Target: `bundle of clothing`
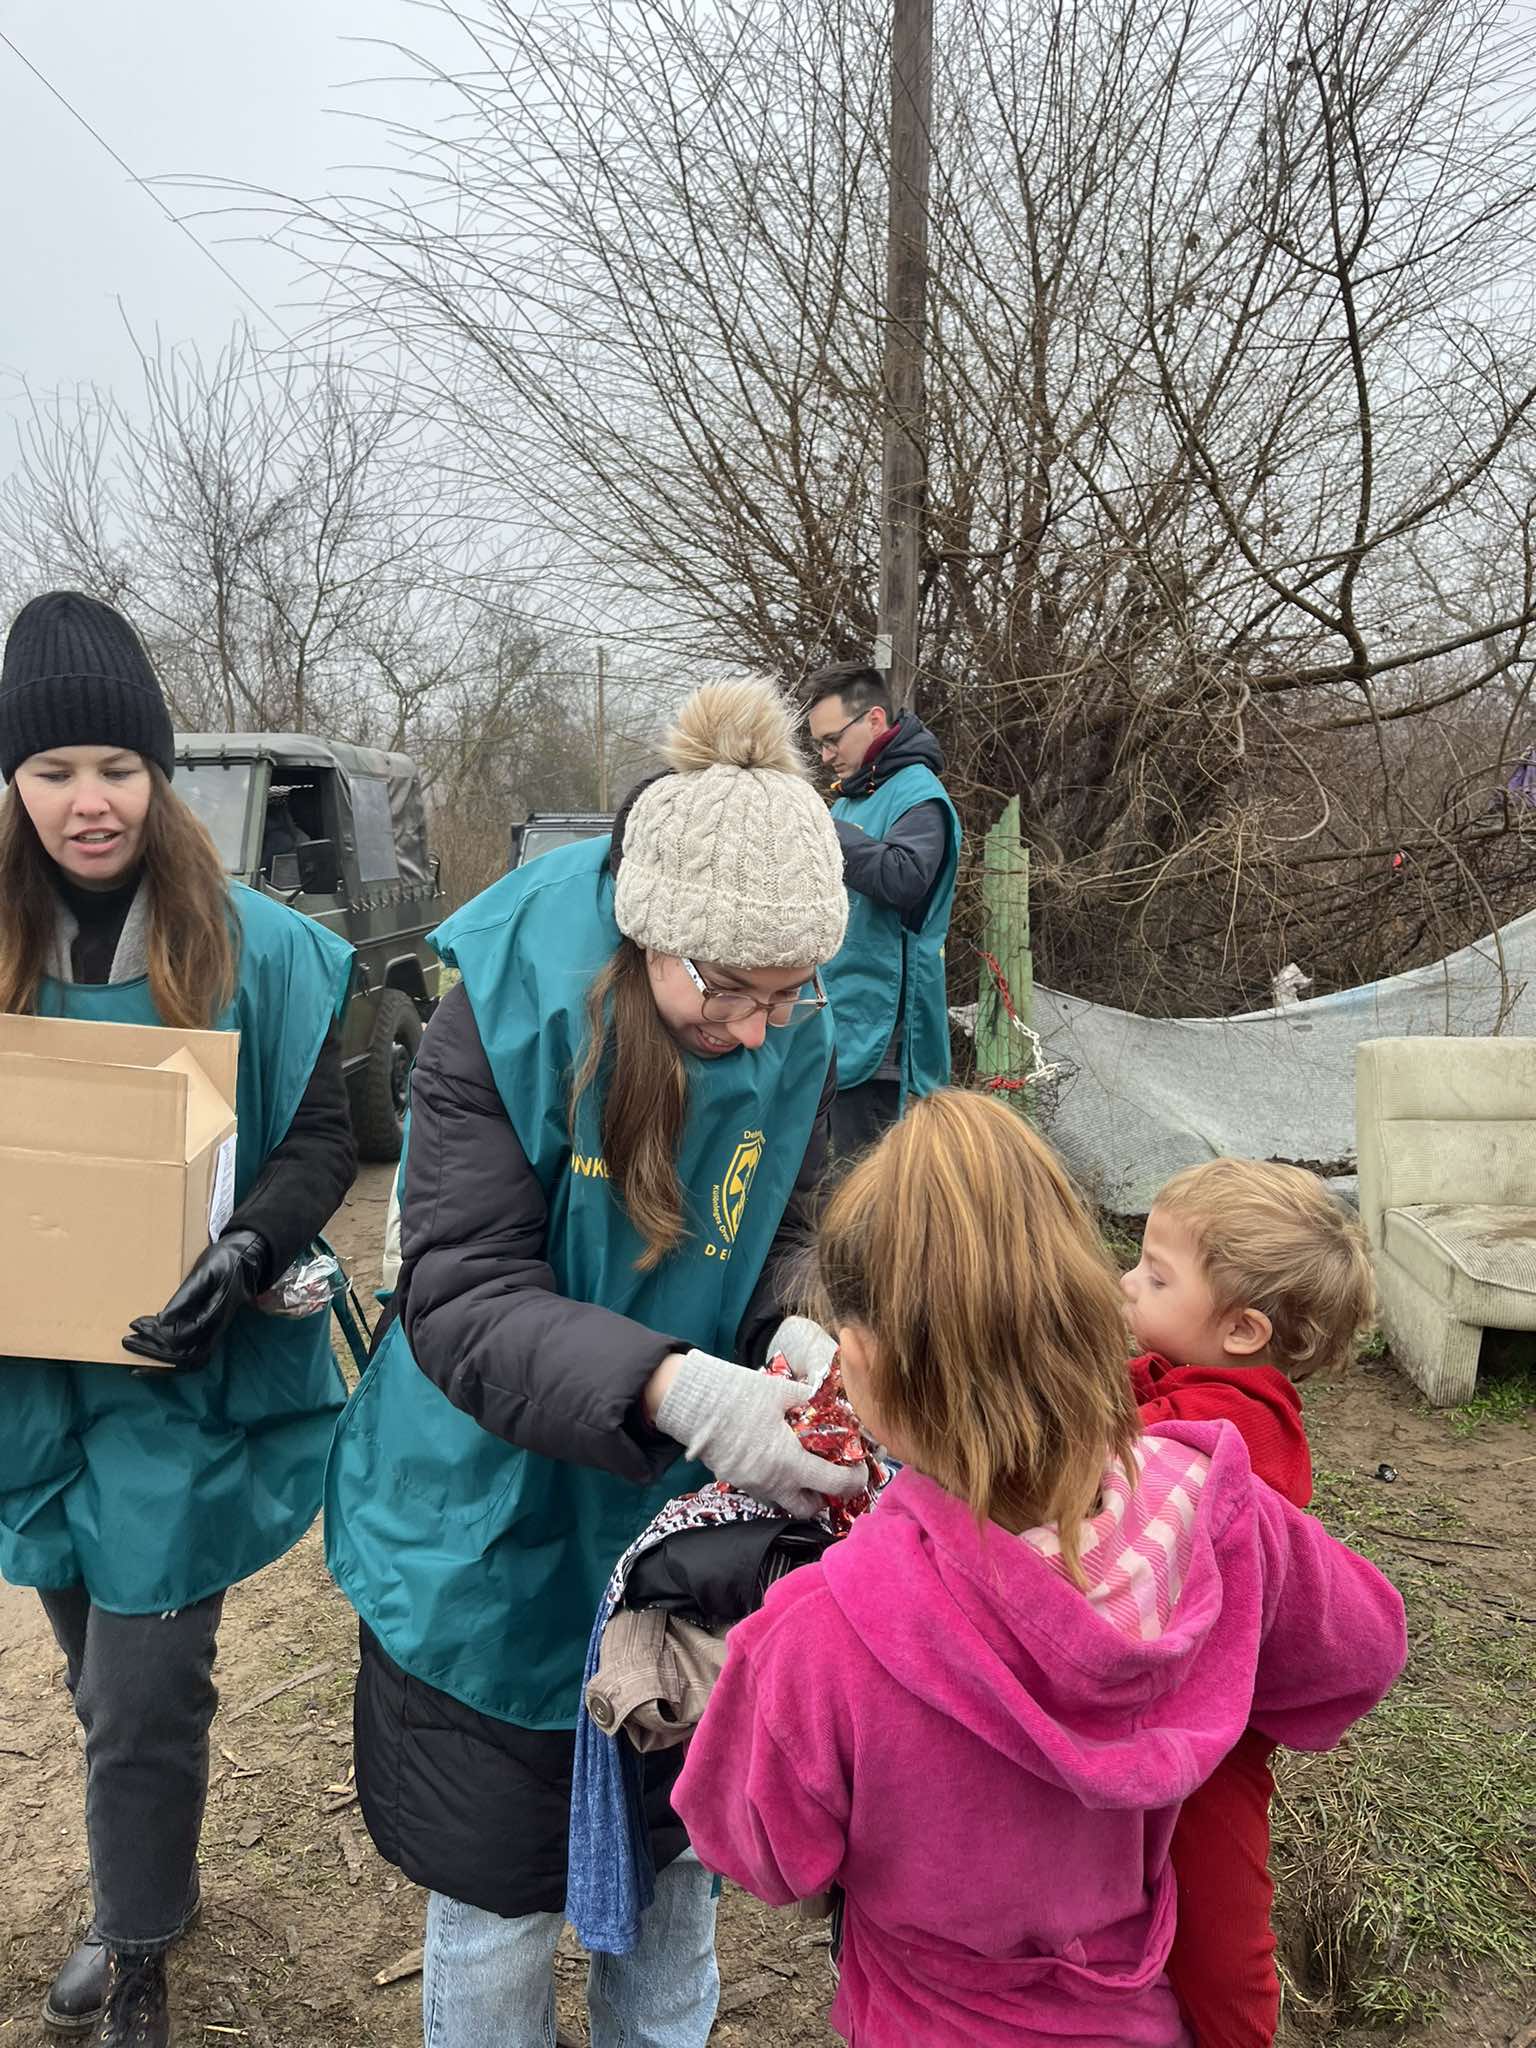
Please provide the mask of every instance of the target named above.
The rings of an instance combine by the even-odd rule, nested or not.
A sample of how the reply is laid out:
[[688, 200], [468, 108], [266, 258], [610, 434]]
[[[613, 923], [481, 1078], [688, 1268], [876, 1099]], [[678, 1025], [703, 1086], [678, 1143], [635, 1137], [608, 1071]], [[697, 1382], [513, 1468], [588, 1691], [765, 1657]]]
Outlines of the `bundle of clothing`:
[[820, 1557], [873, 1504], [888, 1475], [847, 1400], [831, 1338], [794, 1318], [777, 1335], [768, 1372], [807, 1381], [808, 1397], [787, 1416], [806, 1449], [843, 1467], [868, 1463], [870, 1487], [847, 1501], [831, 1496], [814, 1519], [796, 1519], [720, 1481], [678, 1497], [666, 1505], [618, 1561], [598, 1611], [589, 1645], [573, 1775], [567, 1917], [587, 1950], [628, 1955], [638, 1943], [641, 1916], [654, 1897], [654, 1872], [641, 1803], [640, 1754], [682, 1743], [699, 1721], [724, 1661], [730, 1627], [760, 1606], [770, 1584], [785, 1573]]

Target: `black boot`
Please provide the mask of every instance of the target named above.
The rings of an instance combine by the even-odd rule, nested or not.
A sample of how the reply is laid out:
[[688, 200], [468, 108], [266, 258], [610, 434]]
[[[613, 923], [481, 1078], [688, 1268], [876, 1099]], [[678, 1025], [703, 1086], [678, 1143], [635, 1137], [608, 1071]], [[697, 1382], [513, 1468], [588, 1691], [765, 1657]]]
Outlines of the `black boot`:
[[[89, 2033], [102, 2019], [106, 2004], [109, 1969], [108, 1950], [92, 1925], [58, 1972], [45, 1999], [41, 2016], [48, 2030], [65, 2036]], [[200, 1898], [196, 1897], [181, 1934], [189, 1933], [200, 1919]]]
[[92, 1926], [58, 1972], [45, 1999], [42, 2016], [46, 2028], [61, 2034], [87, 2034], [100, 2020], [105, 2008], [109, 1967], [108, 1952]]
[[171, 2048], [165, 1956], [163, 1952], [145, 1958], [128, 1958], [111, 1954], [106, 2006], [99, 2032], [92, 2038], [96, 2048]]

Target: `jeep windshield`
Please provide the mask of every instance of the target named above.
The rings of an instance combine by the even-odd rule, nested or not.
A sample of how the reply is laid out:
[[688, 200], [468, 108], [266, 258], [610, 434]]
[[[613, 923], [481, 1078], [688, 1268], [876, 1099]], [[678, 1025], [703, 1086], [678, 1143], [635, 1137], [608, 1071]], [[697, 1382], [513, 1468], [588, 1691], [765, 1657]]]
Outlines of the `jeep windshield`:
[[547, 826], [535, 825], [526, 829], [522, 842], [520, 864], [525, 864], [534, 858], [553, 850], [599, 836], [608, 830], [608, 826]]
[[177, 760], [174, 789], [208, 829], [225, 869], [232, 874], [244, 873], [247, 839], [246, 826], [254, 768], [250, 762], [228, 764], [209, 760]]

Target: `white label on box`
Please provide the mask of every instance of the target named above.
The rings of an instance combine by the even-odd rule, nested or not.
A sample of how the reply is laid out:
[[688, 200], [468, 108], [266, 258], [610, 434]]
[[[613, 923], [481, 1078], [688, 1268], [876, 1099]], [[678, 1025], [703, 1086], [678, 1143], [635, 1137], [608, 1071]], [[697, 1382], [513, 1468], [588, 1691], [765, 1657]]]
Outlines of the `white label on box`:
[[210, 1203], [209, 1224], [209, 1240], [217, 1240], [227, 1225], [233, 1212], [237, 1134], [231, 1134], [220, 1146], [215, 1167]]

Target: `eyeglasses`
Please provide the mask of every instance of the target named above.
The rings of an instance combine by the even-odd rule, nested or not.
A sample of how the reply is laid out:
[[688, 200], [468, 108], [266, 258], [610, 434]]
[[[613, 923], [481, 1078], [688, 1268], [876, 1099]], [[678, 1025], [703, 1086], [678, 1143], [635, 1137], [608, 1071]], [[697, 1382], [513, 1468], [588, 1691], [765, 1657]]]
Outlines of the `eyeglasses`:
[[700, 1012], [706, 1021], [724, 1023], [740, 1023], [760, 1012], [766, 1015], [769, 1027], [782, 1028], [798, 1024], [827, 1007], [827, 999], [817, 972], [813, 970], [811, 984], [815, 992], [813, 997], [758, 999], [744, 992], [729, 992], [711, 989], [689, 957], [679, 956], [684, 969], [703, 999]]
[[862, 713], [856, 715], [835, 731], [818, 739], [811, 735], [810, 746], [824, 758], [834, 750], [844, 735], [856, 724], [867, 718], [874, 706], [870, 706]]

